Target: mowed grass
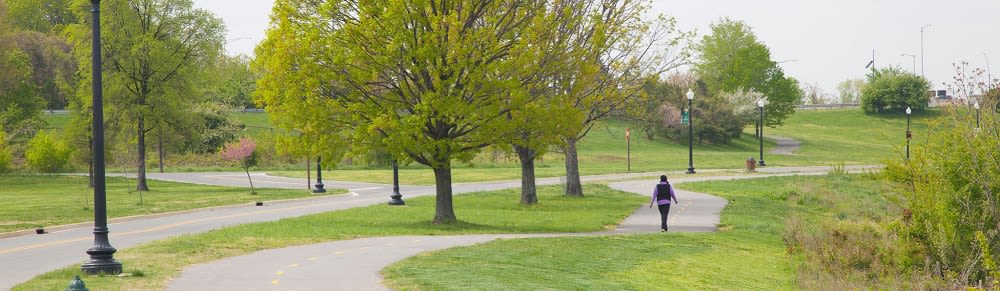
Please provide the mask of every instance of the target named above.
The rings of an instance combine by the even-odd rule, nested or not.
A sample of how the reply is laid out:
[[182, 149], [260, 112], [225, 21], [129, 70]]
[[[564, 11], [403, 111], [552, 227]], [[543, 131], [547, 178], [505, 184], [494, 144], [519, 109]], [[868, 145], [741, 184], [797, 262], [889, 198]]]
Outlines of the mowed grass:
[[[716, 194], [731, 201], [722, 214], [720, 233], [678, 233], [501, 240], [475, 246], [459, 247], [408, 258], [383, 270], [387, 285], [396, 289], [435, 290], [698, 290], [784, 290], [799, 289], [795, 256], [788, 254], [784, 240], [786, 221], [791, 216], [801, 216], [810, 222], [822, 223], [885, 210], [885, 202], [878, 193], [882, 186], [879, 182], [856, 176], [831, 175], [819, 177], [784, 177], [734, 181], [679, 184], [677, 187]], [[836, 198], [824, 198], [816, 195], [829, 195], [819, 189], [844, 194]], [[818, 190], [807, 193], [801, 189]], [[800, 185], [812, 185], [803, 189]]]
[[[32, 176], [0, 175], [0, 208], [0, 233], [42, 227], [49, 227], [93, 220], [93, 189], [87, 187], [88, 178], [83, 176], [36, 175]], [[129, 190], [135, 187], [134, 180], [110, 177], [107, 180], [107, 206], [109, 218], [151, 214], [216, 206], [308, 197], [314, 196], [306, 190], [257, 189], [257, 195], [251, 195], [248, 187], [223, 187], [177, 183], [152, 180], [148, 181], [151, 191], [142, 193], [141, 202], [138, 192]], [[331, 189], [327, 194], [346, 193], [344, 189]]]
[[[406, 206], [375, 205], [270, 222], [235, 226], [200, 234], [180, 236], [118, 251], [114, 256], [123, 263], [125, 273], [132, 276], [83, 277], [90, 290], [163, 290], [168, 280], [176, 276], [182, 268], [194, 264], [247, 254], [260, 250], [372, 236], [510, 233], [552, 233], [600, 231], [618, 223], [647, 200], [643, 197], [614, 190], [602, 185], [585, 185], [588, 196], [580, 198], [563, 197], [558, 186], [539, 187], [539, 205], [527, 207], [519, 204], [519, 190], [514, 189], [454, 196], [455, 211], [460, 223], [440, 225], [430, 223], [435, 211], [434, 197], [427, 196], [408, 199]], [[23, 284], [16, 286], [12, 290], [63, 290], [69, 279], [80, 274], [79, 264], [45, 274]]]
[[[877, 115], [866, 115], [859, 109], [845, 109], [841, 110], [821, 110], [799, 111], [787, 120], [782, 127], [765, 129], [765, 136], [770, 134], [797, 139], [802, 143], [801, 147], [793, 156], [770, 155], [764, 157], [768, 164], [811, 165], [825, 165], [841, 163], [850, 164], [879, 164], [886, 159], [902, 159], [905, 155], [906, 115], [900, 112]], [[911, 129], [914, 134], [910, 145], [926, 142], [929, 125], [941, 116], [939, 108], [914, 113], [911, 117]]]

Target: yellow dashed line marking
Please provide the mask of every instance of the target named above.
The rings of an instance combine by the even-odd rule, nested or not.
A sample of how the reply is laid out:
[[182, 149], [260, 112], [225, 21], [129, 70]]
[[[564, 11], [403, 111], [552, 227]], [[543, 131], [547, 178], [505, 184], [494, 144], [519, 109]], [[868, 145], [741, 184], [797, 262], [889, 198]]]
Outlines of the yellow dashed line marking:
[[315, 261], [319, 258], [315, 257], [311, 257], [307, 260], [311, 261]]
[[341, 255], [345, 253], [344, 251], [337, 251], [333, 253], [336, 255]]
[[289, 265], [289, 267], [294, 268], [299, 266], [299, 264], [293, 264]]
[[279, 284], [279, 280], [273, 280], [270, 282], [274, 285], [278, 285]]
[[281, 276], [285, 273], [283, 271], [279, 271], [277, 272], [276, 273], [277, 276]]
[[412, 243], [419, 243], [423, 241], [418, 239], [417, 240], [413, 240]]

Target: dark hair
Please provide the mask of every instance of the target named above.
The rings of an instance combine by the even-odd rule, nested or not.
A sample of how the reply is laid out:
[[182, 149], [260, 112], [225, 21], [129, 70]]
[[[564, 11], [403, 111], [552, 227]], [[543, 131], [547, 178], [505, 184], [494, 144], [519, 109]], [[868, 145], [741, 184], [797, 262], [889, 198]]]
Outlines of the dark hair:
[[660, 178], [660, 182], [666, 182], [667, 180], [667, 176], [665, 175], [661, 175]]

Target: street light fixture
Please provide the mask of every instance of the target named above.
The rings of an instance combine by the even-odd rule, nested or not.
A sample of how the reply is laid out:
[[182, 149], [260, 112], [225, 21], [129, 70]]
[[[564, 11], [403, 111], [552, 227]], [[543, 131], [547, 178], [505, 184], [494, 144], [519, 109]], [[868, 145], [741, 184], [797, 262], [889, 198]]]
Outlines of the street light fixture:
[[695, 169], [693, 165], [693, 113], [692, 102], [694, 98], [694, 94], [690, 88], [686, 95], [688, 102], [688, 112], [689, 122], [688, 120], [689, 128], [689, 166], [686, 173], [689, 174], [696, 174]]
[[976, 130], [978, 131], [980, 127], [980, 105], [978, 101], [976, 101], [974, 105], [974, 109], [976, 110]]
[[921, 40], [921, 76], [924, 77], [924, 31], [926, 28], [931, 26], [931, 24], [926, 24], [928, 25], [925, 25], [920, 28]]
[[393, 177], [393, 193], [391, 196], [391, 200], [387, 203], [390, 205], [405, 205], [405, 201], [401, 199], [402, 195], [399, 191], [399, 182], [398, 167], [398, 163], [396, 159], [392, 159]]
[[913, 67], [912, 71], [915, 75], [915, 55], [905, 53], [901, 53], [900, 56], [910, 56], [912, 61], [912, 65]]
[[757, 103], [759, 110], [760, 114], [759, 118], [760, 128], [760, 136], [759, 140], [760, 148], [760, 157], [758, 165], [764, 167], [762, 166], [766, 166], [764, 159], [763, 150], [763, 146], [764, 114], [764, 107], [766, 104], [766, 97], [762, 97], [761, 99], [758, 99]]
[[81, 265], [82, 272], [89, 274], [120, 274], [122, 270], [122, 264], [114, 259], [113, 254], [117, 251], [109, 242], [109, 230], [107, 226], [106, 193], [104, 129], [103, 112], [102, 70], [100, 28], [100, 0], [91, 0], [92, 24], [92, 100], [93, 116], [92, 125], [93, 153], [94, 209], [95, 220], [94, 225], [94, 245], [86, 251], [91, 259]]
[[912, 134], [910, 128], [910, 118], [912, 111], [910, 107], [908, 106], [905, 111], [907, 118], [906, 142], [906, 159], [909, 160], [910, 156], [910, 141], [912, 137]]
[[312, 188], [312, 193], [325, 193], [326, 191], [323, 184], [322, 179], [321, 158], [322, 157], [318, 155], [316, 164], [317, 172], [317, 179], [313, 189]]

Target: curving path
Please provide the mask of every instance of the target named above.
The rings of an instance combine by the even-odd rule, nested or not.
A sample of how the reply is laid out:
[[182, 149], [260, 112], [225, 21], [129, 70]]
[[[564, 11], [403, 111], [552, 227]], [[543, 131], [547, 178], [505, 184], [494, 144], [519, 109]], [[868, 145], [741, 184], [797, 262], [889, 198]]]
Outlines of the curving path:
[[776, 147], [769, 152], [773, 154], [786, 155], [793, 155], [801, 146], [801, 141], [791, 138], [778, 136], [765, 136], [776, 141]]
[[[380, 270], [397, 261], [425, 252], [460, 246], [473, 245], [499, 239], [508, 239], [565, 236], [643, 233], [654, 233], [659, 231], [659, 215], [656, 209], [648, 208], [644, 205], [638, 209], [613, 230], [593, 233], [551, 234], [524, 234], [375, 237], [269, 250], [192, 266], [183, 270], [180, 276], [169, 283], [168, 290], [326, 290], [334, 289], [353, 290], [388, 290], [381, 282]], [[678, 190], [680, 205], [672, 208], [670, 221], [671, 231], [692, 232], [708, 232], [715, 231], [720, 218], [720, 213], [727, 203], [725, 199], [702, 193]], [[821, 175], [829, 171], [830, 167], [770, 167], [771, 174], [678, 178], [670, 179], [674, 183], [701, 181], [743, 179], [791, 175]], [[650, 194], [656, 179], [610, 183], [612, 188], [645, 196]], [[873, 167], [848, 167], [848, 170], [862, 171]]]

